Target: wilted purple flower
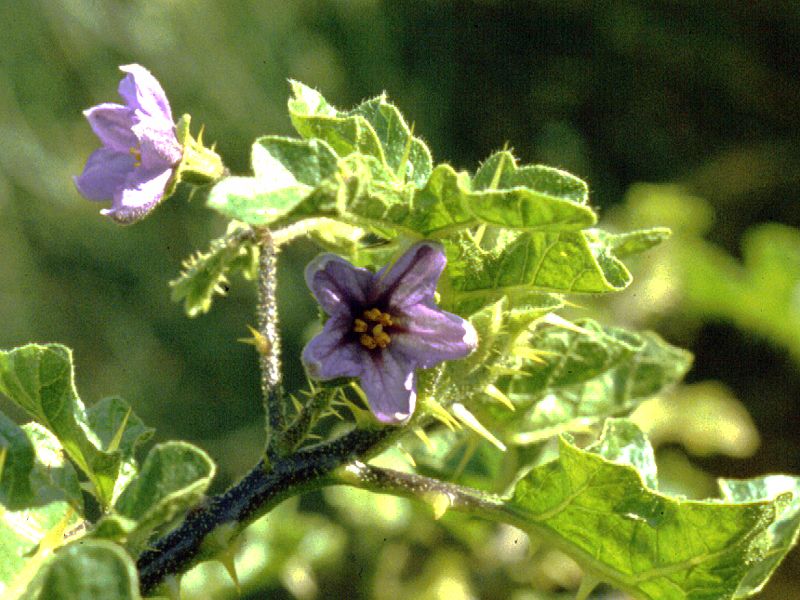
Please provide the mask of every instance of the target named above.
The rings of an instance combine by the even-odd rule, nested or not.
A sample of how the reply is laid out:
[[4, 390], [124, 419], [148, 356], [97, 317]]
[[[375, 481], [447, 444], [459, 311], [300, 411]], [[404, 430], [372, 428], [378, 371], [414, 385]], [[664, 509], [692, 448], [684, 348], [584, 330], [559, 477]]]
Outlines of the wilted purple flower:
[[412, 415], [416, 401], [416, 382], [415, 369], [431, 367], [445, 360], [464, 358], [477, 346], [477, 333], [468, 321], [438, 308], [434, 303], [434, 294], [438, 280], [446, 264], [446, 258], [441, 247], [433, 242], [422, 242], [413, 246], [389, 268], [374, 274], [366, 269], [356, 267], [340, 257], [330, 254], [319, 255], [305, 270], [306, 281], [315, 298], [330, 317], [321, 332], [305, 346], [302, 359], [311, 377], [322, 380], [346, 376], [359, 377], [371, 410], [383, 423], [401, 423]]
[[118, 90], [126, 105], [106, 103], [95, 106], [83, 112], [103, 145], [90, 156], [81, 175], [73, 179], [80, 193], [91, 201], [113, 200], [111, 208], [100, 211], [120, 223], [131, 223], [144, 217], [160, 202], [171, 179], [174, 167], [181, 161], [183, 150], [176, 137], [175, 126], [168, 101], [162, 87], [149, 71], [139, 65], [133, 64], [119, 67], [127, 74], [120, 83]]

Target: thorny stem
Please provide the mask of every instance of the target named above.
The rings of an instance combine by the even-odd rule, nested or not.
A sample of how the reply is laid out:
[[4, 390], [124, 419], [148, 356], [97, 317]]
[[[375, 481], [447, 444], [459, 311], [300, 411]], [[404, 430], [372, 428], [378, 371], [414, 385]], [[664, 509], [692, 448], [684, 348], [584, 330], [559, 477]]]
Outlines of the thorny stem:
[[260, 248], [259, 257], [257, 316], [258, 331], [265, 343], [259, 350], [262, 395], [266, 417], [266, 444], [268, 456], [275, 453], [275, 444], [285, 427], [285, 406], [281, 382], [280, 359], [280, 338], [278, 328], [278, 320], [276, 294], [276, 278], [277, 256], [271, 232], [266, 228], [256, 228], [256, 237]]
[[333, 397], [338, 392], [335, 390], [321, 390], [315, 392], [302, 407], [296, 416], [281, 435], [278, 445], [280, 451], [287, 453], [296, 449], [306, 438], [308, 433], [319, 418], [321, 413], [329, 407]]
[[210, 498], [203, 504], [189, 512], [180, 526], [152, 543], [149, 549], [141, 554], [137, 562], [142, 594], [147, 594], [168, 576], [182, 573], [201, 560], [210, 558], [221, 549], [208, 542], [215, 531], [227, 531], [229, 539], [241, 532], [248, 525], [265, 514], [285, 498], [335, 482], [327, 477], [338, 467], [358, 459], [366, 460], [379, 452], [405, 431], [401, 428], [386, 427], [376, 430], [356, 429], [335, 440], [299, 450], [290, 456], [275, 458], [268, 467], [263, 459], [241, 481], [224, 493]]

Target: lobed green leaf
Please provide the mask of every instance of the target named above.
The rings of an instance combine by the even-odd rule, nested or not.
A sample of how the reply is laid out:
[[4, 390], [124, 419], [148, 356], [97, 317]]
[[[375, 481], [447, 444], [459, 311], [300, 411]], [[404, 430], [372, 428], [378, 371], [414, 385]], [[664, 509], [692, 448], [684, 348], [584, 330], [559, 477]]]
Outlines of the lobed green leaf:
[[524, 290], [561, 293], [602, 293], [622, 290], [631, 282], [631, 275], [625, 267], [612, 253], [609, 247], [595, 240], [591, 240], [582, 232], [562, 232], [554, 233], [532, 232], [519, 233], [505, 232], [491, 250], [487, 250], [468, 238], [462, 238], [456, 243], [447, 243], [451, 284], [458, 297], [462, 298], [499, 292], [504, 293]]
[[787, 498], [786, 494], [754, 501], [737, 502], [713, 500], [693, 501], [666, 496], [653, 489], [652, 450], [632, 423], [612, 420], [608, 424], [598, 444], [584, 450], [561, 438], [558, 460], [535, 468], [519, 482], [507, 507], [514, 523], [546, 538], [576, 559], [589, 573], [622, 589], [635, 597], [653, 600], [718, 600], [737, 597], [740, 584], [749, 580], [754, 570], [760, 571], [771, 534], [770, 530]]
[[[779, 514], [762, 537], [763, 549], [763, 558], [752, 565], [740, 583], [734, 598], [746, 598], [760, 592], [774, 571], [792, 548], [796, 545], [800, 528], [800, 479], [784, 475], [771, 475], [747, 480], [720, 479], [719, 484], [725, 501], [738, 503], [768, 501], [774, 502]], [[791, 492], [791, 498], [786, 497]]]

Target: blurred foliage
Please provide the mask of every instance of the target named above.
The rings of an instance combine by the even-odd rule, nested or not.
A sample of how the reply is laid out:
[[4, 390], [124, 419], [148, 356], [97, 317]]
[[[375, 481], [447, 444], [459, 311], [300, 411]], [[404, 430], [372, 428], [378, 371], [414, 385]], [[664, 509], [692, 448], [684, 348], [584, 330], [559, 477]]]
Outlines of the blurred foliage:
[[[123, 230], [97, 215], [98, 207], [79, 198], [70, 181], [97, 142], [79, 111], [110, 98], [118, 80], [117, 65], [136, 61], [150, 68], [165, 86], [175, 113], [190, 112], [234, 172], [246, 172], [252, 138], [262, 134], [286, 134], [292, 128], [284, 113], [290, 77], [317, 87], [336, 105], [351, 106], [386, 89], [440, 158], [459, 168], [475, 164], [507, 139], [523, 162], [551, 163], [589, 180], [593, 206], [610, 207], [638, 181], [674, 182], [682, 187], [631, 188], [625, 207], [608, 214], [620, 227], [666, 225], [676, 230], [676, 240], [630, 264], [636, 280], [628, 292], [596, 309], [607, 323], [652, 327], [696, 355], [693, 380], [722, 379], [729, 388], [678, 388], [680, 427], [661, 412], [647, 417], [666, 445], [657, 457], [669, 471], [694, 474], [695, 492], [702, 497], [704, 470], [742, 477], [768, 471], [800, 471], [800, 446], [793, 425], [800, 416], [798, 405], [798, 204], [800, 107], [800, 7], [792, 3], [654, 2], [427, 2], [331, 1], [264, 2], [34, 0], [0, 3], [0, 19], [7, 24], [0, 50], [0, 348], [54, 340], [75, 348], [79, 387], [88, 405], [110, 392], [122, 394], [163, 439], [185, 438], [205, 448], [220, 465], [217, 489], [243, 473], [261, 450], [256, 359], [251, 348], [235, 342], [252, 322], [252, 285], [232, 278], [228, 295], [208, 314], [188, 321], [165, 285], [179, 273], [181, 260], [224, 232], [223, 221], [179, 194], [138, 227]], [[352, 597], [549, 598], [578, 584], [574, 566], [512, 530], [449, 515], [434, 523], [427, 508], [388, 498], [359, 496], [358, 511], [341, 510], [340, 489], [287, 504], [252, 528], [237, 559], [245, 592], [253, 596], [313, 598], [319, 593]], [[315, 312], [302, 280], [302, 265], [315, 250], [300, 243], [282, 255], [280, 300], [286, 357], [297, 357]], [[205, 565], [185, 579], [200, 597], [235, 597], [235, 586], [220, 578], [220, 565]], [[792, 598], [800, 587], [797, 552], [761, 596], [765, 598]], [[762, 434], [763, 447], [751, 463], [689, 459], [677, 443], [694, 452], [741, 456], [755, 450], [754, 428], [739, 408], [744, 405]], [[288, 387], [297, 388], [304, 378], [297, 360], [285, 360]], [[704, 444], [673, 432], [697, 427]], [[697, 401], [717, 408], [704, 413]]]

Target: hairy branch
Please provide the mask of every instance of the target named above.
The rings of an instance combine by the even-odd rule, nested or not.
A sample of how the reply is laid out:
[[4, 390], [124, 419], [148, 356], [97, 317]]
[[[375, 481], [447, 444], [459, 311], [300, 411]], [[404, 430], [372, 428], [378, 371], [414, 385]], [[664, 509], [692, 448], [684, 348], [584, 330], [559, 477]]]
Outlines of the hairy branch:
[[[433, 505], [439, 517], [447, 509], [464, 511], [483, 516], [493, 515], [506, 509], [506, 504], [499, 496], [468, 487], [450, 483], [419, 475], [368, 465], [357, 460], [351, 464], [340, 467], [333, 475], [333, 483], [346, 484], [373, 492], [387, 494], [425, 501]], [[493, 519], [506, 521], [507, 519], [498, 519], [496, 515]]]
[[285, 429], [285, 405], [281, 383], [280, 358], [280, 336], [278, 328], [278, 318], [276, 294], [277, 284], [277, 256], [271, 232], [266, 228], [258, 228], [256, 232], [259, 248], [257, 321], [259, 334], [264, 343], [259, 349], [262, 394], [266, 418], [266, 444], [268, 457], [274, 455], [276, 443]]

